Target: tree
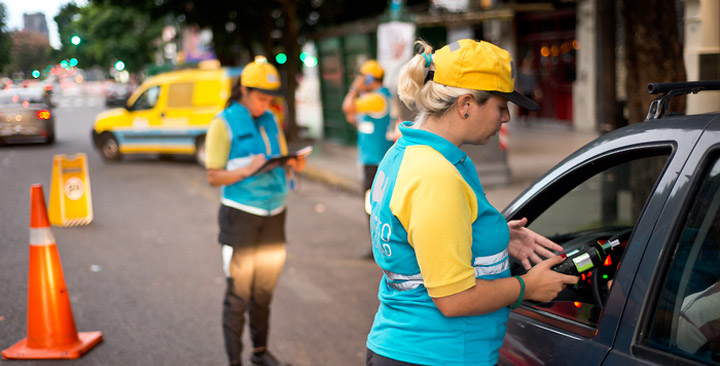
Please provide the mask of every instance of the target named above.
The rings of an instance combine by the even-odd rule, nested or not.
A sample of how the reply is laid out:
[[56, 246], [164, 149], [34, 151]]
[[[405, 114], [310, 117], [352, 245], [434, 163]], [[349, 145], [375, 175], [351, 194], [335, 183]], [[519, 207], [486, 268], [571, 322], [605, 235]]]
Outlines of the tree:
[[[253, 59], [256, 54], [263, 54], [272, 62], [279, 51], [287, 54], [287, 62], [278, 66], [286, 93], [286, 100], [288, 108], [287, 119], [287, 136], [290, 141], [296, 140], [298, 136], [295, 114], [295, 103], [294, 92], [297, 87], [297, 76], [301, 71], [301, 64], [299, 59], [302, 43], [313, 34], [324, 27], [351, 21], [380, 15], [388, 6], [389, 0], [371, 0], [367, 1], [345, 0], [246, 0], [213, 2], [209, 1], [179, 0], [167, 0], [160, 2], [152, 0], [141, 1], [133, 0], [92, 0], [96, 3], [111, 4], [120, 7], [132, 7], [140, 12], [150, 14], [153, 19], [165, 18], [182, 19], [180, 23], [187, 25], [195, 24], [202, 28], [212, 29], [214, 51], [221, 64], [227, 66], [241, 66]], [[427, 0], [412, 0], [411, 3], [427, 3]]]
[[12, 41], [10, 33], [8, 32], [7, 25], [6, 21], [7, 13], [6, 7], [4, 3], [0, 3], [0, 72], [10, 63], [11, 59], [11, 55]]
[[6, 68], [9, 74], [16, 73], [22, 73], [24, 78], [29, 78], [33, 70], [44, 70], [47, 65], [51, 62], [51, 48], [48, 40], [43, 34], [39, 33], [23, 31], [11, 32], [12, 42], [11, 52], [12, 56], [12, 60]]
[[[153, 62], [156, 49], [154, 41], [160, 37], [162, 28], [164, 22], [151, 19], [150, 15], [129, 7], [121, 7], [99, 3], [93, 3], [81, 8], [71, 3], [62, 8], [59, 14], [54, 18], [58, 26], [62, 47], [62, 53], [68, 57], [76, 57], [83, 67], [97, 65], [107, 70], [119, 60], [123, 61], [128, 72], [139, 72], [147, 64]], [[75, 35], [79, 36], [81, 40], [78, 45], [72, 44], [70, 40]]]
[[[654, 97], [648, 94], [646, 87], [649, 82], [670, 82], [685, 81], [686, 77], [683, 56], [683, 42], [680, 37], [678, 16], [674, 1], [658, 0], [623, 0], [625, 35], [625, 64], [627, 76], [625, 85], [629, 118], [629, 123], [638, 123], [644, 120], [650, 104]], [[633, 174], [630, 185], [633, 196], [632, 210], [635, 215], [639, 214], [643, 207], [656, 178], [662, 170], [664, 163], [660, 161], [657, 166], [637, 166], [633, 168], [636, 172], [642, 172], [642, 174]], [[670, 110], [685, 113], [685, 97], [672, 99]]]

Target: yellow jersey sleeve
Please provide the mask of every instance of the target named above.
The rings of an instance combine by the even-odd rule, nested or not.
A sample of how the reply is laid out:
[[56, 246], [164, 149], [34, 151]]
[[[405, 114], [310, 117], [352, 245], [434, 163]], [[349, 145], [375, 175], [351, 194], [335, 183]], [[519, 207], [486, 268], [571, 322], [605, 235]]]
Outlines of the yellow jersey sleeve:
[[206, 151], [206, 159], [205, 163], [206, 169], [225, 169], [229, 155], [231, 144], [225, 121], [222, 117], [216, 116], [211, 122], [206, 135], [205, 145]]
[[414, 248], [425, 287], [431, 297], [443, 297], [459, 293], [475, 286], [475, 271], [472, 265], [472, 223], [477, 217], [477, 199], [472, 189], [465, 181], [455, 167], [438, 152], [429, 146], [418, 145], [407, 148], [397, 175], [396, 184], [392, 194], [390, 209], [407, 231], [409, 244]]
[[386, 110], [386, 99], [377, 93], [368, 93], [355, 100], [356, 113], [362, 114], [373, 113], [380, 113]]

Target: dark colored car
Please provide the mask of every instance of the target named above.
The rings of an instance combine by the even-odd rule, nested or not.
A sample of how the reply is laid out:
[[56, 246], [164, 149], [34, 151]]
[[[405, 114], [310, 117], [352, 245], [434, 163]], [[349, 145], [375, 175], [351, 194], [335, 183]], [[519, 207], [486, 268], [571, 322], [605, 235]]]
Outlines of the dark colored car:
[[[566, 158], [512, 202], [503, 212], [507, 220], [529, 218], [529, 228], [563, 245], [566, 253], [583, 245], [619, 239], [620, 245], [612, 249], [603, 264], [584, 274], [577, 285], [568, 287], [551, 303], [525, 302], [510, 314], [499, 365], [720, 365], [720, 113], [663, 117], [665, 105], [673, 95], [701, 90], [688, 83], [650, 84], [665, 95], [653, 102], [646, 121], [605, 134]], [[525, 274], [521, 264], [511, 263], [512, 275]], [[719, 81], [706, 83], [707, 89], [720, 89]]]
[[129, 84], [121, 83], [113, 83], [108, 86], [105, 92], [105, 104], [108, 106], [125, 106], [126, 103], [133, 90], [133, 89]]
[[0, 91], [0, 143], [25, 143], [36, 142], [53, 143], [55, 139], [55, 124], [50, 97], [44, 88], [10, 88]]

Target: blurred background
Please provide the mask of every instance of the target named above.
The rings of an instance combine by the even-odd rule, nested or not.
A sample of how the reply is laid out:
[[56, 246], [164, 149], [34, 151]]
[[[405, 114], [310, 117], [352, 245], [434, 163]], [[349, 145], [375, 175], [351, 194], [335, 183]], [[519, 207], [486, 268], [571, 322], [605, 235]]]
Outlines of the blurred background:
[[[607, 131], [643, 117], [651, 98], [643, 93], [646, 82], [720, 79], [720, 12], [717, 0], [565, 0], [543, 1], [503, 0], [403, 0], [351, 1], [302, 0], [209, 2], [186, 0], [96, 0], [86, 1], [44, 0], [6, 2], [0, 9], [0, 68], [5, 82], [42, 82], [68, 89], [72, 83], [101, 83], [100, 92], [106, 93], [108, 79], [134, 87], [149, 76], [180, 68], [192, 68], [206, 60], [218, 60], [221, 66], [242, 66], [258, 54], [266, 55], [282, 71], [287, 95], [287, 132], [291, 141], [306, 135], [351, 144], [357, 136], [340, 111], [341, 99], [361, 61], [376, 57], [387, 70], [386, 84], [393, 90], [399, 66], [413, 54], [412, 41], [422, 37], [436, 48], [461, 38], [484, 39], [509, 50], [518, 66], [525, 62], [537, 81], [533, 94], [542, 107], [532, 118], [564, 124], [583, 131]], [[703, 112], [704, 105], [719, 98], [717, 93], [680, 98], [675, 108], [690, 113]], [[404, 117], [402, 106], [396, 103], [392, 113], [398, 118]], [[128, 92], [117, 89], [108, 104], [119, 103], [114, 98]]]

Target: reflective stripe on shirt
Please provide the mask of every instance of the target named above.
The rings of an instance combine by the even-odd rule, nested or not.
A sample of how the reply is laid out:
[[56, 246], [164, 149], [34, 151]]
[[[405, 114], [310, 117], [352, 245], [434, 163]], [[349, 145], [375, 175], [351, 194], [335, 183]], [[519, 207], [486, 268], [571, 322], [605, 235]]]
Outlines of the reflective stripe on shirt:
[[[475, 277], [491, 275], [501, 273], [509, 268], [508, 250], [506, 249], [498, 253], [490, 256], [480, 257], [476, 257], [473, 261], [475, 272]], [[412, 275], [405, 275], [387, 271], [383, 271], [386, 277], [386, 282], [390, 288], [400, 291], [405, 291], [413, 289], [425, 284], [420, 273]]]

